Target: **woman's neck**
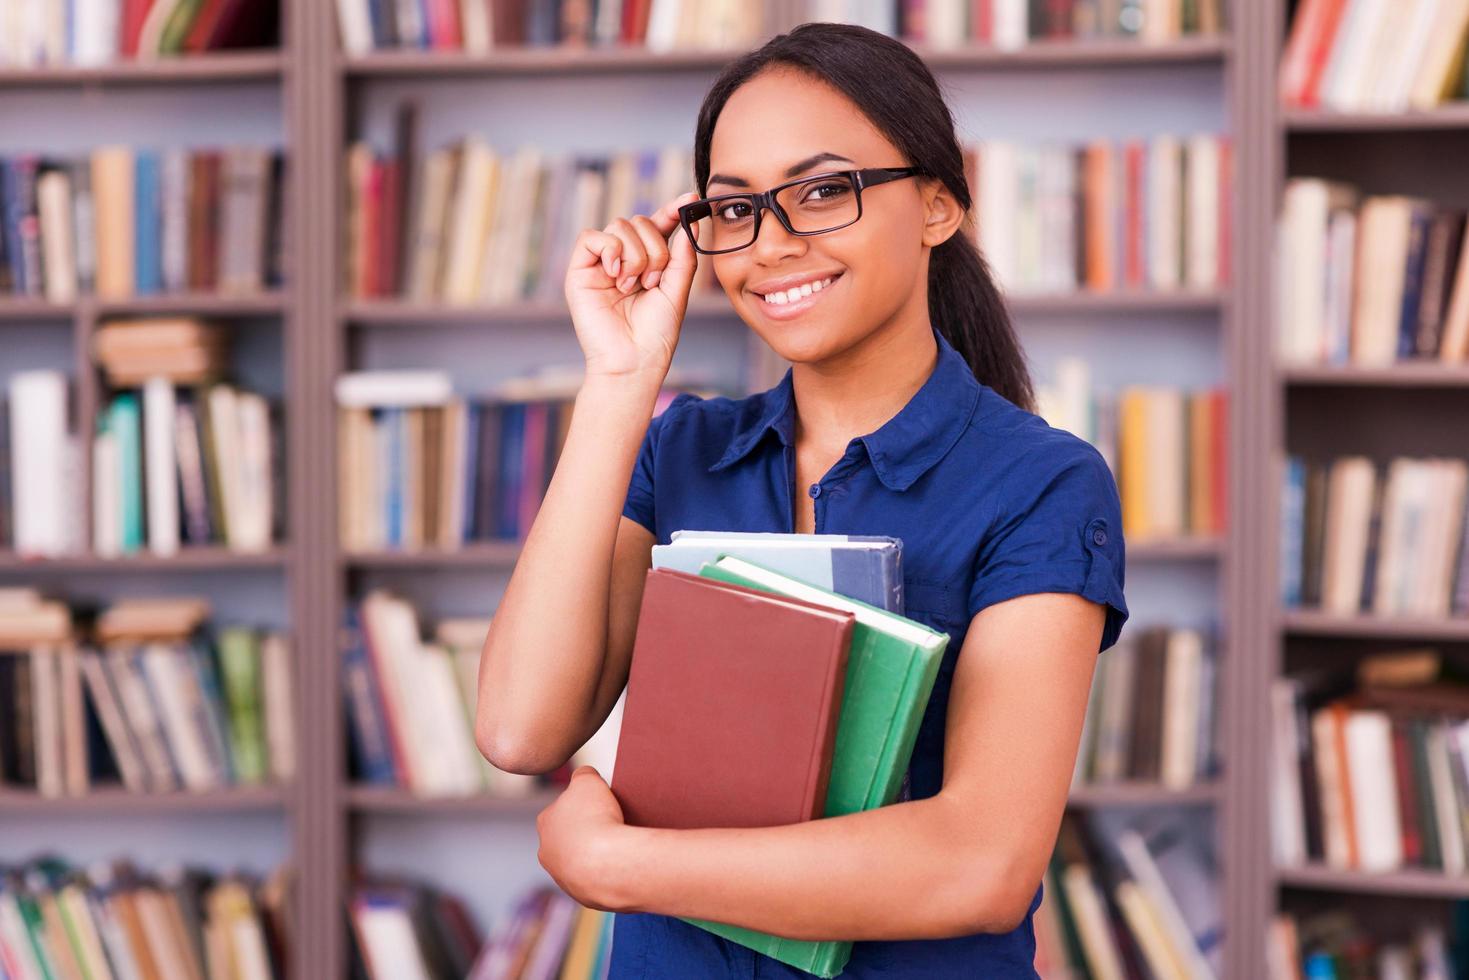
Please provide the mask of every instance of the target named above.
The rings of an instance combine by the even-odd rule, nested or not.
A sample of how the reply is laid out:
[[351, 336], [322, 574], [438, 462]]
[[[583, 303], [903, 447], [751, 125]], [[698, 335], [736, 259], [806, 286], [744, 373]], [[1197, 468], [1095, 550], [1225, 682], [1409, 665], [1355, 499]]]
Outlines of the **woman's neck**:
[[927, 317], [904, 324], [891, 323], [871, 333], [864, 341], [835, 358], [817, 364], [794, 364], [791, 378], [796, 404], [796, 439], [801, 444], [829, 447], [839, 454], [851, 439], [874, 432], [899, 412], [926, 381], [937, 363], [938, 347]]

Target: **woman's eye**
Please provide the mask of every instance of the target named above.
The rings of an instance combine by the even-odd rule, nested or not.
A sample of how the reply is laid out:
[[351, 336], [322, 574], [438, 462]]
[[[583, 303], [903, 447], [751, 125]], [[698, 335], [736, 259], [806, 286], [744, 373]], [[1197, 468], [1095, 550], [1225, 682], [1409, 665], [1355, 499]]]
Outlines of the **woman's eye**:
[[736, 220], [748, 216], [749, 205], [744, 202], [736, 202], [724, 205], [718, 213], [722, 220]]
[[849, 189], [844, 183], [836, 182], [815, 185], [807, 193], [804, 200], [829, 201], [839, 197]]

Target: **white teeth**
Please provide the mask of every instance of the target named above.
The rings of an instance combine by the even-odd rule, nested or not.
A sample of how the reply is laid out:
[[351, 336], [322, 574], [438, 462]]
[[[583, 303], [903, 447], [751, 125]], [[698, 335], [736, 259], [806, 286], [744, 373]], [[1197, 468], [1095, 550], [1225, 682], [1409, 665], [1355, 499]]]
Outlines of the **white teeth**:
[[822, 280], [803, 284], [784, 291], [767, 294], [763, 297], [765, 301], [777, 305], [782, 305], [799, 300], [830, 285], [833, 281], [833, 276]]

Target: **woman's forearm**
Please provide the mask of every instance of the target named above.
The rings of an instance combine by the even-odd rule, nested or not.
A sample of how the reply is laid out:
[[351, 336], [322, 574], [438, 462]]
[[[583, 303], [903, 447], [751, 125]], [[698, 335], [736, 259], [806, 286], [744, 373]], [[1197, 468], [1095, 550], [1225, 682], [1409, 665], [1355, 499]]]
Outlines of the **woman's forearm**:
[[602, 672], [606, 651], [612, 558], [626, 487], [663, 378], [650, 375], [631, 378], [589, 378], [577, 395], [567, 438], [548, 488], [492, 622], [481, 659], [475, 733], [481, 749], [496, 765], [516, 772], [545, 771], [556, 766], [580, 744]]
[[675, 830], [628, 827], [608, 860], [608, 904], [621, 911], [643, 911], [723, 922], [791, 938], [853, 940], [942, 938], [982, 931], [1007, 932], [1023, 918], [1039, 881], [1039, 871], [1019, 867], [1021, 849], [999, 840], [978, 842], [972, 810], [940, 795], [848, 815], [772, 828]]

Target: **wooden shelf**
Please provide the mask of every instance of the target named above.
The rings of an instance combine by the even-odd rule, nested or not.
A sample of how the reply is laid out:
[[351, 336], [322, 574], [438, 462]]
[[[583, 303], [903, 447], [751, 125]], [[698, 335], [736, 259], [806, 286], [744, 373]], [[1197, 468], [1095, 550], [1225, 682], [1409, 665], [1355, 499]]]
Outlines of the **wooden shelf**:
[[515, 817], [533, 817], [551, 803], [561, 792], [560, 788], [538, 789], [524, 797], [500, 797], [485, 795], [458, 797], [420, 797], [398, 788], [359, 785], [349, 787], [345, 796], [348, 808], [361, 813], [424, 815], [452, 815], [456, 814], [497, 815]]
[[[611, 73], [641, 73], [663, 71], [716, 71], [732, 60], [740, 52], [719, 49], [652, 51], [644, 47], [600, 47], [546, 46], [501, 48], [486, 54], [413, 50], [383, 50], [356, 57], [338, 56], [338, 69], [347, 76], [356, 78]], [[1079, 41], [1039, 41], [1011, 51], [973, 44], [945, 50], [916, 44], [913, 48], [932, 68], [958, 70], [987, 70], [1013, 68], [1078, 68], [1222, 61], [1230, 48], [1227, 37], [1189, 37], [1157, 45], [1118, 39]]]
[[1183, 788], [1172, 788], [1156, 783], [1129, 782], [1093, 784], [1072, 789], [1067, 804], [1074, 808], [1088, 808], [1134, 806], [1206, 805], [1217, 803], [1221, 795], [1220, 783], [1210, 781]]
[[1469, 387], [1469, 365], [1431, 361], [1405, 361], [1388, 367], [1366, 367], [1350, 365], [1319, 365], [1286, 367], [1279, 370], [1279, 378], [1284, 384], [1297, 386], [1406, 387]]
[[41, 299], [29, 297], [9, 295], [0, 295], [0, 324], [13, 323], [25, 323], [44, 320], [68, 320], [75, 314], [76, 306], [72, 303], [54, 303]]
[[0, 813], [68, 814], [113, 813], [189, 813], [219, 811], [284, 810], [289, 804], [292, 795], [287, 788], [276, 786], [235, 787], [205, 792], [134, 793], [118, 787], [101, 788], [77, 797], [45, 797], [35, 792], [9, 788], [0, 789]]
[[37, 557], [21, 556], [9, 551], [0, 552], [0, 572], [109, 572], [126, 570], [187, 572], [246, 568], [272, 568], [283, 566], [289, 558], [288, 546], [279, 546], [260, 552], [235, 551], [219, 546], [193, 546], [181, 548], [175, 555], [159, 555], [144, 553], [107, 557], [90, 554]]
[[1316, 865], [1293, 868], [1277, 869], [1274, 876], [1281, 887], [1324, 891], [1341, 891], [1400, 896], [1442, 898], [1469, 898], [1469, 875], [1453, 876], [1438, 871], [1411, 869], [1388, 872], [1343, 871]]
[[256, 294], [228, 294], [195, 292], [139, 296], [123, 299], [102, 299], [87, 297], [80, 302], [100, 316], [168, 314], [186, 314], [228, 316], [279, 315], [287, 308], [288, 294], [282, 290], [272, 290]]
[[481, 566], [508, 569], [513, 566], [521, 550], [520, 542], [511, 541], [488, 541], [469, 544], [458, 549], [448, 550], [441, 549], [389, 550], [366, 552], [343, 552], [339, 557], [341, 564], [349, 568], [364, 569], [391, 568], [421, 568]]
[[187, 82], [204, 83], [271, 81], [281, 79], [285, 60], [279, 50], [239, 50], [196, 55], [164, 57], [149, 61], [125, 61], [99, 66], [60, 65], [36, 67], [0, 66], [0, 87], [48, 87], [78, 85], [164, 85]]
[[1281, 628], [1288, 634], [1305, 636], [1377, 638], [1386, 639], [1460, 641], [1469, 642], [1469, 618], [1442, 619], [1386, 618], [1367, 614], [1341, 615], [1314, 610], [1289, 610], [1280, 614]]
[[1363, 133], [1420, 130], [1469, 130], [1469, 102], [1453, 102], [1428, 110], [1420, 110], [1401, 113], [1339, 112], [1321, 109], [1290, 107], [1282, 109], [1280, 119], [1282, 127], [1290, 133], [1312, 132]]

